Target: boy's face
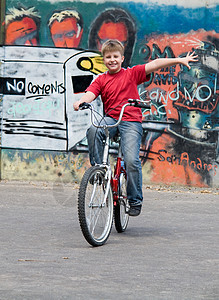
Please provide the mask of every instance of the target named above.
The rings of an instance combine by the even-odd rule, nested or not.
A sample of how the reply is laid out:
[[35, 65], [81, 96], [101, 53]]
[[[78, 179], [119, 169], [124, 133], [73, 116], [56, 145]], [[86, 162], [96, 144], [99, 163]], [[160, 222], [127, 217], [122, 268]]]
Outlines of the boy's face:
[[105, 53], [103, 59], [105, 65], [108, 69], [110, 74], [113, 74], [119, 72], [121, 69], [122, 63], [124, 60], [124, 55], [123, 57], [119, 51], [109, 51]]

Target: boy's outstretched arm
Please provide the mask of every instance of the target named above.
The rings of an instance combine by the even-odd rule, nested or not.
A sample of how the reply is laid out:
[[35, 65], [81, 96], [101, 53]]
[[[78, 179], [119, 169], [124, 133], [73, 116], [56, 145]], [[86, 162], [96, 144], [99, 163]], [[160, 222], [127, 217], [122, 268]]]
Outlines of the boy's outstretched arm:
[[189, 52], [186, 57], [168, 58], [159, 58], [152, 61], [146, 64], [145, 63], [145, 68], [146, 74], [156, 71], [163, 68], [172, 66], [178, 64], [182, 64], [188, 67], [188, 69], [190, 69], [189, 62], [199, 61], [198, 60], [198, 56], [197, 54], [196, 56], [194, 51], [191, 55], [190, 52]]
[[81, 98], [80, 100], [75, 102], [73, 105], [74, 110], [77, 111], [79, 110], [79, 105], [84, 102], [89, 103], [93, 101], [96, 97], [97, 96], [93, 93], [89, 91], [87, 91]]

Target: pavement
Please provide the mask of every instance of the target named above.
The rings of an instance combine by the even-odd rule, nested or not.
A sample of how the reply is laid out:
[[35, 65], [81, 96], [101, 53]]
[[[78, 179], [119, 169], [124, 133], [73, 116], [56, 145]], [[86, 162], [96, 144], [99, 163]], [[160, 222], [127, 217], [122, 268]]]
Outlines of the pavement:
[[219, 189], [173, 188], [154, 186], [144, 186], [144, 205], [140, 217], [131, 217], [126, 233], [118, 234], [113, 227], [109, 240], [103, 247], [92, 248], [83, 237], [79, 226], [77, 214], [77, 201], [78, 185], [59, 183], [10, 182], [0, 181], [0, 252], [1, 256], [0, 273], [0, 300], [27, 300], [31, 299], [42, 300], [84, 299], [89, 300], [128, 299], [133, 300], [172, 300], [219, 299], [219, 232], [218, 228], [219, 204]]

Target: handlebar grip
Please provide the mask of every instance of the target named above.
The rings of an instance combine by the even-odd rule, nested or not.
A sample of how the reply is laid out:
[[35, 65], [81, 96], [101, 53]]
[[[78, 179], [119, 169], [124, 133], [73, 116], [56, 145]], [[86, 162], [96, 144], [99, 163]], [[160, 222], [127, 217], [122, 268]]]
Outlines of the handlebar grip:
[[134, 106], [146, 109], [150, 109], [151, 108], [149, 104], [139, 103], [138, 103], [135, 105]]
[[137, 102], [140, 100], [134, 99], [129, 99], [128, 102], [132, 104], [133, 104], [133, 106], [142, 108], [146, 109], [150, 109], [150, 104], [145, 103], [141, 102]]
[[84, 102], [80, 104], [79, 107], [80, 110], [88, 109], [90, 106], [90, 104], [85, 102]]

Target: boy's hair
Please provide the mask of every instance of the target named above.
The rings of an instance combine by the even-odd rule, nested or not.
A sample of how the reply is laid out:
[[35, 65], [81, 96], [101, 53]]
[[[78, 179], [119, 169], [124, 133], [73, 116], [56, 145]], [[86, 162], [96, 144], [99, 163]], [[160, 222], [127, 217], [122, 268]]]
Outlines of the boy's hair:
[[101, 50], [101, 53], [103, 57], [107, 51], [108, 52], [119, 51], [123, 57], [124, 53], [124, 47], [122, 43], [120, 41], [111, 39], [103, 43]]

